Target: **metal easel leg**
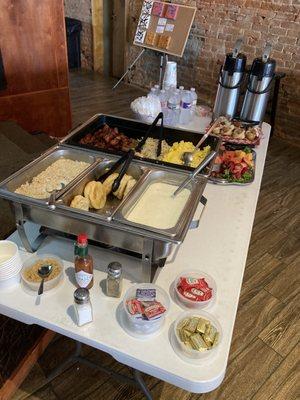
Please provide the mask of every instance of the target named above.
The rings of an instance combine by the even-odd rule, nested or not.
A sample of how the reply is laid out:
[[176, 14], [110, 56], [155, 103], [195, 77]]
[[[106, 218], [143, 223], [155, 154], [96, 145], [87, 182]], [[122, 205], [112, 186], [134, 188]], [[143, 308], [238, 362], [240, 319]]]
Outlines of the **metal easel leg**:
[[118, 86], [123, 80], [131, 70], [133, 67], [144, 53], [146, 50], [147, 49], [143, 48], [139, 55], [136, 58], [130, 65], [127, 69], [125, 73], [123, 75], [113, 87], [112, 90], [115, 90]]
[[133, 374], [134, 374], [134, 378], [138, 384], [139, 387], [144, 394], [147, 400], [153, 400], [152, 396], [142, 376], [140, 371], [134, 369]]
[[165, 67], [168, 60], [168, 55], [164, 53], [162, 53], [160, 59], [160, 66], [159, 83], [160, 89], [162, 89], [163, 83], [164, 67]]

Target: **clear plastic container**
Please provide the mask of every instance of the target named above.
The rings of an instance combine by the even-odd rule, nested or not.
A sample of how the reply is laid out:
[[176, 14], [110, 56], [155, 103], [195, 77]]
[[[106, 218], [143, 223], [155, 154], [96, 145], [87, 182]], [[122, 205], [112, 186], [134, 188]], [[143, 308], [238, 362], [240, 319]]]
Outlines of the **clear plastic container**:
[[52, 279], [50, 274], [50, 279], [44, 282], [44, 292], [48, 291], [56, 287], [60, 282], [63, 278], [64, 274], [64, 270], [63, 261], [58, 257], [54, 255], [50, 254], [41, 254], [39, 255], [35, 255], [24, 262], [21, 274], [22, 281], [26, 284], [27, 288], [28, 288], [34, 291], [38, 291], [40, 284], [41, 280], [37, 282], [33, 282], [26, 279], [25, 274], [26, 270], [30, 269], [35, 263], [41, 260], [49, 259], [53, 259], [59, 264], [61, 268], [60, 272], [57, 276]]
[[[187, 308], [201, 309], [215, 302], [217, 287], [215, 280], [209, 275], [201, 271], [185, 271], [176, 277], [174, 284], [174, 289], [178, 300], [179, 300], [180, 304]], [[178, 287], [179, 281], [181, 277], [189, 277], [197, 279], [204, 278], [211, 289], [212, 287], [212, 296], [209, 300], [203, 301], [194, 301], [186, 298], [178, 291]]]
[[[174, 329], [173, 334], [174, 340], [172, 344], [175, 351], [178, 355], [186, 361], [200, 361], [207, 358], [214, 356], [219, 348], [220, 344], [222, 340], [222, 330], [221, 326], [216, 318], [212, 315], [203, 311], [187, 311], [179, 315], [177, 319], [174, 324]], [[216, 346], [208, 350], [202, 352], [200, 351], [188, 348], [180, 339], [177, 330], [177, 328], [181, 321], [185, 320], [184, 319], [193, 317], [194, 316], [203, 318], [211, 322], [211, 323], [217, 330], [219, 334], [218, 342]]]
[[[170, 300], [168, 295], [165, 290], [156, 285], [149, 283], [145, 283], [141, 284], [135, 284], [130, 287], [126, 292], [123, 299], [123, 306], [127, 319], [128, 325], [131, 331], [138, 334], [142, 335], [146, 335], [151, 334], [159, 330], [163, 326], [165, 319], [170, 307]], [[136, 289], [156, 289], [156, 300], [164, 306], [166, 310], [159, 318], [152, 320], [146, 320], [137, 318], [128, 311], [127, 305], [127, 301], [136, 298]]]

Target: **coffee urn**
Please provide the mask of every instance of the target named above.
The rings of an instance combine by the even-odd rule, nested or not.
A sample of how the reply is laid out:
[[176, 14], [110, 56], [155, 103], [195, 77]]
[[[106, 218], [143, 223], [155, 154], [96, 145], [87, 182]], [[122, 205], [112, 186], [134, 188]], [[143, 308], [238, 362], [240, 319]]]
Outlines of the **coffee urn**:
[[246, 64], [246, 56], [239, 52], [243, 42], [243, 39], [238, 39], [235, 45], [233, 52], [226, 55], [225, 62], [221, 69], [220, 73], [217, 93], [213, 113], [214, 120], [220, 116], [226, 116], [230, 118], [235, 117], [240, 93], [240, 89], [244, 76]]
[[271, 45], [267, 43], [262, 57], [254, 59], [250, 72], [248, 81], [247, 90], [244, 99], [240, 116], [243, 121], [249, 121], [262, 122], [264, 118], [265, 113], [273, 79], [274, 80], [276, 64], [275, 60], [269, 58], [271, 50]]

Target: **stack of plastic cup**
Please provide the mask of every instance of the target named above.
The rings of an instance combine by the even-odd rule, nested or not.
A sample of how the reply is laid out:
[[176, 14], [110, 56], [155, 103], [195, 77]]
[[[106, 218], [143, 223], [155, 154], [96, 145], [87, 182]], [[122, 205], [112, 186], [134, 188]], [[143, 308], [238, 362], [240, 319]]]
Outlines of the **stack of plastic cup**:
[[22, 263], [19, 252], [18, 247], [14, 242], [8, 241], [2, 240], [4, 241], [0, 241], [0, 290], [16, 285], [20, 282], [20, 272], [22, 268]]
[[168, 90], [172, 87], [177, 88], [177, 64], [176, 62], [169, 61], [166, 65], [163, 83], [163, 89]]

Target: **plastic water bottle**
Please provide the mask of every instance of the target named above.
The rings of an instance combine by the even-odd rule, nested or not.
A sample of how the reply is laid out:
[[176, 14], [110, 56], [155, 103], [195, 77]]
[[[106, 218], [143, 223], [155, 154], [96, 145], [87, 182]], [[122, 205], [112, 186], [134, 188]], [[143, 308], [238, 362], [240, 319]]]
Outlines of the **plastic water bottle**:
[[156, 97], [157, 96], [157, 92], [155, 88], [153, 87], [152, 87], [148, 95], [150, 97], [154, 97], [155, 96]]
[[177, 125], [179, 123], [180, 109], [180, 94], [179, 90], [176, 89], [175, 91], [171, 92], [170, 96], [167, 102], [167, 109], [168, 107], [166, 118], [166, 124], [173, 126]]
[[164, 113], [165, 116], [167, 113], [167, 106], [168, 96], [165, 90], [163, 88], [160, 92], [159, 98], [160, 98], [162, 112]]
[[180, 123], [184, 125], [188, 124], [191, 120], [191, 115], [192, 101], [193, 101], [192, 97], [191, 92], [186, 90], [187, 91], [184, 91], [181, 98], [180, 109]]
[[196, 110], [197, 102], [198, 98], [197, 94], [195, 90], [195, 88], [191, 88], [190, 90], [192, 98], [192, 108], [191, 110], [192, 118], [194, 117]]
[[160, 93], [160, 86], [158, 85], [154, 85], [154, 88], [156, 93], [155, 93], [158, 97]]
[[184, 92], [184, 86], [180, 86], [179, 88], [180, 94], [181, 99]]

